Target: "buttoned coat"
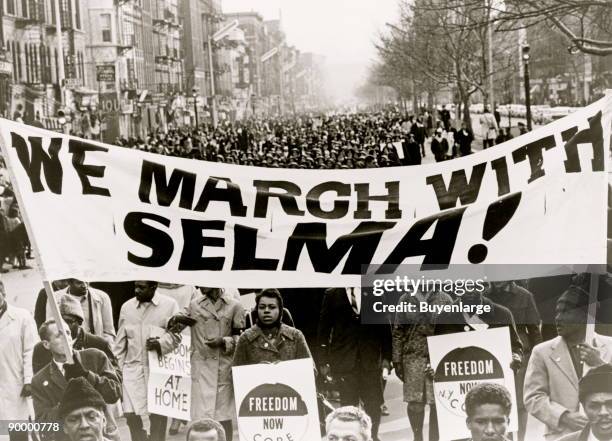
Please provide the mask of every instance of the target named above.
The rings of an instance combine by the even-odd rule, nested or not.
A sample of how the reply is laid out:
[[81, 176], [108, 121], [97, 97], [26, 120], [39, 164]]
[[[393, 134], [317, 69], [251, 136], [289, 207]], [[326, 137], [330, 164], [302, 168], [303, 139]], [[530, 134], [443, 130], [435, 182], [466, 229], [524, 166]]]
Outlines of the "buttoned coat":
[[[578, 393], [578, 385], [579, 379], [574, 368], [568, 346], [564, 339], [559, 336], [551, 340], [546, 341], [535, 346], [528, 364], [525, 377], [524, 392], [525, 407], [529, 413], [546, 425], [545, 437], [547, 441], [557, 440], [562, 436], [572, 432], [568, 428], [560, 427], [559, 422], [561, 415], [568, 410], [574, 412], [580, 409]], [[612, 338], [595, 334], [594, 339], [601, 352], [601, 358], [608, 363], [612, 358]], [[585, 365], [584, 374], [589, 367]]]
[[177, 302], [173, 299], [156, 293], [150, 302], [141, 304], [135, 297], [124, 303], [121, 309], [118, 325], [119, 328], [113, 350], [123, 375], [123, 408], [125, 412], [131, 412], [141, 415], [147, 414], [147, 386], [149, 374], [148, 357], [148, 352], [145, 347], [146, 340], [150, 337], [159, 337], [159, 341], [163, 355], [170, 352], [180, 343], [180, 335], [165, 330], [169, 319], [180, 311]]
[[311, 354], [303, 334], [297, 329], [281, 324], [279, 332], [279, 341], [275, 347], [270, 344], [264, 336], [262, 329], [256, 324], [243, 333], [238, 340], [233, 361], [233, 366], [237, 366], [264, 363], [272, 363], [291, 360], [307, 358], [312, 358]]
[[32, 355], [34, 346], [38, 339], [34, 320], [29, 311], [8, 305], [7, 309], [0, 319], [0, 420], [20, 420], [27, 419], [29, 412], [26, 398], [20, 396], [24, 384], [30, 384], [32, 380]]
[[[220, 421], [232, 419], [235, 412], [234, 406], [231, 368], [235, 347], [238, 340], [238, 335], [232, 335], [232, 329], [245, 329], [245, 312], [240, 302], [232, 298], [228, 293], [224, 292], [215, 305], [209, 297], [195, 292], [187, 309], [188, 314], [197, 321], [191, 328], [191, 377], [192, 381], [191, 408], [191, 420], [210, 418]], [[224, 344], [221, 348], [208, 346], [205, 341], [222, 337]]]
[[[67, 386], [68, 382], [55, 363], [51, 362], [37, 373], [32, 380], [32, 394], [35, 413], [37, 421], [55, 422], [59, 421], [58, 413], [59, 403]], [[94, 348], [90, 348], [74, 352], [74, 358], [79, 360], [84, 369], [89, 371], [85, 378], [102, 396], [107, 404], [116, 403], [121, 397], [121, 384], [111, 363], [103, 352]]]

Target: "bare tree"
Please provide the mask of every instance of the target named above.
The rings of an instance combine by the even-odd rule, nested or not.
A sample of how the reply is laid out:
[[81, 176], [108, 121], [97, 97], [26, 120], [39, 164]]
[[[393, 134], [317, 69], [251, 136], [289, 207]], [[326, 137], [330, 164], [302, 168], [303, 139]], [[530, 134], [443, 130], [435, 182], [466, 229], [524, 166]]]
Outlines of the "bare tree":
[[510, 31], [522, 28], [527, 28], [542, 23], [546, 23], [553, 29], [565, 36], [570, 43], [569, 50], [573, 52], [578, 51], [593, 55], [603, 56], [612, 54], [612, 0], [466, 0], [438, 0], [429, 4], [429, 9], [433, 11], [452, 11], [459, 7], [466, 6], [470, 9], [490, 9], [492, 13], [488, 16], [483, 13], [483, 21], [472, 25], [477, 26], [487, 23], [495, 25], [495, 31]]
[[496, 46], [496, 56], [495, 70], [490, 69], [487, 58], [488, 41], [487, 34], [487, 21], [480, 6], [474, 7], [471, 0], [455, 3], [455, 9], [451, 10], [438, 7], [440, 0], [417, 0], [410, 2], [403, 0], [402, 5], [402, 13], [398, 24], [389, 25], [390, 31], [381, 37], [377, 46], [381, 66], [393, 76], [408, 77], [413, 83], [421, 86], [428, 85], [433, 88], [452, 87], [456, 90], [462, 109], [462, 119], [471, 127], [471, 122], [469, 110], [470, 97], [478, 91], [486, 98], [488, 94], [486, 85], [489, 77], [509, 68], [512, 63], [512, 53]]

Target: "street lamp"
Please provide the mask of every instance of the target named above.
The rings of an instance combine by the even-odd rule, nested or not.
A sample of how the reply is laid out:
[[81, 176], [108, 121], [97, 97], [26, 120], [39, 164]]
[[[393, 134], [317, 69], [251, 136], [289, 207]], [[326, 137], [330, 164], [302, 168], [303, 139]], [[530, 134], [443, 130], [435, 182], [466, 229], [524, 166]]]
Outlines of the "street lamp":
[[529, 68], [529, 64], [530, 54], [529, 56], [530, 46], [525, 44], [522, 48], [522, 56], [524, 63], [524, 76], [525, 96], [526, 112], [527, 128], [528, 132], [532, 130], [531, 103], [530, 100], [530, 87]]
[[198, 119], [197, 100], [197, 90], [199, 90], [195, 87], [193, 88], [192, 89], [192, 95], [194, 104], [195, 122], [195, 129], [196, 127], [196, 130], [199, 125]]

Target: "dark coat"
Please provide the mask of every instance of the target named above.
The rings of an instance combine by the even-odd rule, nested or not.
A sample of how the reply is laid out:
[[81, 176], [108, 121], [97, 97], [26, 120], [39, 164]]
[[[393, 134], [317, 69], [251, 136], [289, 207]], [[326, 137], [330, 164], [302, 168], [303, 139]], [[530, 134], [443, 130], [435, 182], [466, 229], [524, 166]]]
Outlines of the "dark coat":
[[426, 134], [426, 130], [425, 126], [416, 123], [414, 124], [413, 124], [411, 128], [411, 132], [414, 136], [415, 137], [415, 141], [420, 145], [424, 143], [425, 142]]
[[455, 141], [459, 146], [459, 150], [462, 156], [465, 156], [472, 153], [471, 148], [471, 144], [474, 138], [473, 133], [469, 128], [466, 128], [464, 133], [463, 129], [457, 129], [455, 136]]
[[402, 148], [404, 156], [402, 160], [402, 165], [420, 165], [422, 160], [420, 146], [416, 141], [411, 141], [407, 139], [402, 142]]
[[[487, 305], [491, 306], [491, 311], [483, 313], [478, 317], [492, 328], [509, 326], [511, 343], [512, 352], [522, 357], [523, 355], [523, 347], [517, 332], [516, 327], [512, 313], [508, 309], [483, 297], [483, 305]], [[435, 326], [434, 335], [439, 335], [452, 333], [467, 332], [465, 327], [469, 328], [464, 318], [462, 313], [455, 312], [443, 313], [439, 315]]]
[[[120, 377], [120, 369], [119, 371], [117, 360], [107, 340], [103, 338], [87, 332], [81, 328], [78, 336], [73, 345], [73, 350], [79, 350], [93, 348], [97, 349], [105, 353], [119, 377]], [[38, 342], [34, 347], [32, 361], [33, 373], [35, 374], [52, 361], [52, 353], [44, 347], [42, 342]]]
[[[32, 378], [32, 395], [36, 420], [46, 422], [59, 422], [58, 413], [59, 403], [67, 385], [67, 381], [55, 363], [49, 363]], [[92, 348], [74, 352], [74, 357], [80, 361], [82, 365], [88, 372], [86, 379], [102, 396], [107, 404], [113, 404], [121, 398], [121, 383], [117, 377], [114, 369], [105, 354], [100, 350]]]
[[523, 345], [524, 354], [530, 353], [534, 346], [542, 342], [542, 337], [539, 326], [541, 322], [540, 316], [532, 293], [512, 282], [508, 291], [494, 289], [487, 294], [487, 297], [496, 304], [501, 305], [509, 309], [513, 315], [519, 336]]
[[264, 363], [271, 363], [312, 357], [303, 334], [297, 329], [281, 323], [279, 334], [279, 342], [274, 346], [270, 345], [265, 337], [261, 328], [256, 324], [247, 330], [239, 337], [235, 351], [232, 365], [237, 366]]
[[440, 117], [443, 123], [446, 130], [448, 131], [450, 128], [451, 115], [449, 110], [448, 109], [444, 109], [440, 111]]
[[381, 370], [383, 359], [390, 361], [392, 354], [392, 338], [390, 325], [363, 325], [359, 316], [354, 313], [347, 296], [345, 288], [331, 288], [326, 291], [321, 310], [318, 331], [318, 340], [320, 349], [319, 360], [321, 364], [329, 363], [333, 372], [341, 374], [353, 371], [358, 364], [362, 366], [362, 370]]
[[448, 142], [445, 137], [440, 140], [438, 140], [435, 136], [431, 142], [431, 150], [437, 162], [445, 160], [447, 155], [449, 148]]

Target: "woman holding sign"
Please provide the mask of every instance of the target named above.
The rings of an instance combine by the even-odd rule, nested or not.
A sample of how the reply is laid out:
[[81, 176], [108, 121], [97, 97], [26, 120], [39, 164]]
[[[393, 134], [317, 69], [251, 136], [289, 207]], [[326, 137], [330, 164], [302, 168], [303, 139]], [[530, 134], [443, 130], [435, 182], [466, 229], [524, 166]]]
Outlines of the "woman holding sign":
[[283, 361], [306, 358], [312, 358], [311, 354], [303, 334], [298, 329], [282, 324], [283, 298], [277, 289], [263, 289], [256, 297], [256, 319], [257, 323], [246, 331], [239, 337], [233, 360], [233, 366], [237, 366], [264, 363], [272, 363]]
[[[396, 313], [392, 344], [393, 364], [396, 374], [404, 382], [403, 390], [404, 400], [407, 404], [407, 413], [414, 436], [414, 441], [422, 441], [425, 410], [426, 405], [430, 405], [429, 434], [429, 440], [434, 441], [438, 440], [438, 432], [432, 379], [430, 375], [429, 356], [426, 337], [434, 334], [434, 314], [419, 312]], [[430, 305], [439, 305], [452, 304], [452, 299], [447, 293], [433, 291], [425, 294], [421, 292], [403, 294], [399, 301], [417, 304], [424, 301]]]

